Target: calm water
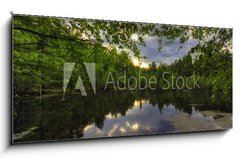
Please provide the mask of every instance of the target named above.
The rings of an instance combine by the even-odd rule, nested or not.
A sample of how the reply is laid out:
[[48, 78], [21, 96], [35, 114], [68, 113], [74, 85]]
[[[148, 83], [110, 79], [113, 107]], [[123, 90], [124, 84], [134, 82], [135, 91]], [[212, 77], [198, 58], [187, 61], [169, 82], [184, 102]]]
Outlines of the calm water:
[[207, 92], [170, 92], [128, 92], [98, 92], [97, 95], [89, 95], [85, 98], [80, 95], [67, 95], [64, 101], [61, 100], [62, 95], [48, 96], [44, 96], [40, 98], [29, 99], [15, 104], [14, 109], [14, 131], [13, 138], [14, 142], [38, 141], [64, 139], [89, 138], [124, 136], [132, 135], [155, 134], [171, 133], [193, 131], [213, 130], [230, 128], [232, 125], [232, 108], [231, 97], [225, 97], [220, 94], [213, 96]]

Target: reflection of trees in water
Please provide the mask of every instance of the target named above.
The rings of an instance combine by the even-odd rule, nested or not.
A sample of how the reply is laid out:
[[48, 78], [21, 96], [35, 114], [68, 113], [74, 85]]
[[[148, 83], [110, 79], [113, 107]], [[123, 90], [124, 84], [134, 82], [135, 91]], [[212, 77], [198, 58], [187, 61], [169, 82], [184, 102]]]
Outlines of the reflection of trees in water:
[[[173, 105], [175, 109], [192, 115], [192, 104], [195, 104], [195, 110], [203, 111], [204, 110], [217, 110], [227, 112], [231, 112], [231, 100], [224, 98], [220, 95], [217, 95], [213, 100], [208, 92], [175, 92], [171, 91], [161, 92], [150, 92], [146, 91], [138, 92], [131, 92], [121, 91], [119, 92], [102, 92], [97, 95], [89, 95], [85, 97], [75, 95], [67, 96], [65, 101], [60, 101], [60, 97], [54, 97], [43, 99], [40, 105], [37, 99], [25, 103], [23, 108], [20, 104], [15, 108], [18, 110], [17, 115], [14, 121], [14, 132], [17, 133], [23, 131], [27, 128], [38, 126], [37, 133], [25, 139], [28, 141], [35, 140], [47, 140], [62, 139], [79, 138], [83, 137], [85, 127], [94, 123], [97, 128], [102, 129], [104, 126], [104, 122], [106, 115], [110, 114], [116, 117], [120, 114], [121, 116], [125, 116], [127, 111], [132, 108], [133, 108], [135, 101], [148, 100], [151, 105], [157, 107], [162, 114], [162, 109], [166, 106]], [[140, 109], [142, 104], [140, 101]], [[197, 106], [201, 104], [204, 105]]]
[[207, 92], [200, 92], [194, 91], [196, 92], [186, 91], [187, 92], [180, 91], [174, 92], [176, 91], [165, 91], [167, 92], [154, 93], [150, 93], [152, 94], [148, 95], [150, 103], [154, 106], [157, 105], [161, 113], [164, 106], [168, 106], [171, 105], [175, 106], [175, 109], [189, 114], [190, 116], [192, 113], [192, 106], [195, 106], [195, 110], [203, 111], [206, 110], [217, 110], [225, 112], [232, 112], [232, 104], [231, 97], [227, 97], [219, 93], [219, 94], [214, 95], [216, 99], [212, 99], [211, 93]]

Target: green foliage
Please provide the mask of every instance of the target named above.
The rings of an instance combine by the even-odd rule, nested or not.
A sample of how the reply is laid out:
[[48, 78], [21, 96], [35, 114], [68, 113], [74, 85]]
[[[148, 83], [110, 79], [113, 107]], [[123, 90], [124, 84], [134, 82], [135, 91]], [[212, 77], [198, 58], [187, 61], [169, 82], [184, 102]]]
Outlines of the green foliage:
[[[83, 62], [96, 62], [97, 90], [103, 90], [109, 71], [117, 78], [122, 77], [125, 70], [128, 77], [133, 76], [138, 78], [138, 72], [147, 77], [155, 76], [159, 79], [165, 71], [168, 71], [176, 76], [180, 75], [184, 78], [190, 77], [196, 74], [200, 78], [199, 82], [202, 89], [208, 89], [214, 92], [222, 91], [226, 94], [231, 94], [232, 90], [232, 53], [230, 53], [232, 33], [230, 29], [165, 25], [125, 22], [61, 18], [54, 18], [31, 16], [14, 15], [13, 20], [13, 61], [15, 96], [22, 97], [33, 93], [39, 89], [41, 94], [42, 89], [62, 89], [63, 71], [63, 66], [64, 62], [74, 62], [77, 64], [70, 81], [69, 85], [69, 89], [73, 89], [80, 73], [82, 77], [87, 89], [92, 89]], [[144, 36], [155, 36], [159, 37], [159, 52], [161, 52], [162, 46], [166, 44], [160, 39], [166, 38], [168, 43], [172, 43], [179, 37], [181, 44], [192, 38], [199, 40], [199, 44], [195, 47], [185, 56], [181, 59], [170, 65], [160, 65], [154, 62], [150, 64], [148, 69], [144, 69], [133, 65], [130, 55], [131, 51], [137, 59], [143, 58], [139, 49], [140, 45], [144, 46], [146, 45], [143, 39]], [[162, 81], [158, 80], [157, 88], [163, 85]], [[110, 47], [105, 47], [103, 43], [107, 43]], [[134, 82], [128, 83], [132, 86]], [[131, 37], [136, 34], [135, 38]], [[120, 84], [124, 84], [123, 80]]]

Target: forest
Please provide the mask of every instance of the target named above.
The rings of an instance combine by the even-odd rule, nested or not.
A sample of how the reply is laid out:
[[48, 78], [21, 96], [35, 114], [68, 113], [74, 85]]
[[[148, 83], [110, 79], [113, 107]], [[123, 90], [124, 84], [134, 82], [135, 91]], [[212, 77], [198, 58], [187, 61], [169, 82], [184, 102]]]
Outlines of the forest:
[[[162, 88], [166, 88], [167, 83], [160, 79], [165, 71], [176, 77], [180, 76], [185, 79], [194, 76], [199, 79], [197, 90], [207, 90], [211, 92], [213, 97], [215, 93], [222, 92], [227, 96], [231, 97], [232, 93], [232, 30], [228, 29], [208, 27], [201, 27], [159, 24], [109, 21], [65, 18], [14, 15], [12, 23], [13, 31], [13, 53], [14, 97], [16, 102], [30, 96], [49, 94], [62, 93], [63, 85], [63, 70], [64, 62], [72, 62], [77, 63], [75, 67], [68, 85], [67, 92], [76, 92], [75, 85], [80, 73], [83, 82], [87, 91], [93, 91], [83, 63], [96, 63], [96, 89], [97, 91], [112, 91], [111, 87], [105, 90], [104, 89], [110, 71], [115, 79], [122, 77], [125, 71], [127, 77], [135, 77], [139, 79], [138, 73], [147, 78], [154, 76], [158, 79], [155, 85], [158, 91], [163, 91]], [[180, 39], [179, 51], [185, 42], [191, 39], [197, 39], [198, 43], [184, 56], [171, 63], [158, 63], [154, 61], [148, 63], [147, 67], [141, 67], [141, 63], [149, 57], [143, 56], [138, 46], [146, 46], [143, 36], [152, 36], [158, 38], [158, 50], [160, 55], [164, 45], [174, 43], [175, 39]], [[134, 81], [126, 83], [133, 87]], [[120, 85], [125, 85], [124, 81], [120, 81]], [[137, 64], [132, 61], [137, 58]], [[190, 85], [194, 82], [190, 80]], [[143, 86], [145, 81], [141, 81]], [[133, 35], [138, 35], [134, 38], [133, 39]], [[170, 76], [168, 77], [170, 82]]]
[[[12, 45], [13, 97], [13, 132], [12, 139], [13, 143], [24, 142], [49, 141], [63, 139], [71, 139], [139, 135], [227, 129], [232, 127], [232, 28], [203, 27], [147, 23], [85, 19], [21, 15], [15, 14], [12, 19]], [[94, 64], [94, 88], [92, 79], [89, 75], [89, 69], [85, 64]], [[66, 74], [65, 64], [70, 64], [74, 67]], [[86, 90], [86, 94], [82, 93], [81, 86]], [[69, 80], [64, 78], [70, 73]]]

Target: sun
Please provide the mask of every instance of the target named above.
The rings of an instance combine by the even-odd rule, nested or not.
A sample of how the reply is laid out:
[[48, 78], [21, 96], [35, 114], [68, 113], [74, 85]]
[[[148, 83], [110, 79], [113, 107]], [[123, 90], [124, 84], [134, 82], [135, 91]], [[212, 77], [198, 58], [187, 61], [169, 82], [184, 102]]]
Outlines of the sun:
[[147, 63], [140, 61], [139, 60], [134, 58], [133, 60], [132, 58], [133, 65], [136, 66], [143, 68], [149, 68], [149, 65]]

